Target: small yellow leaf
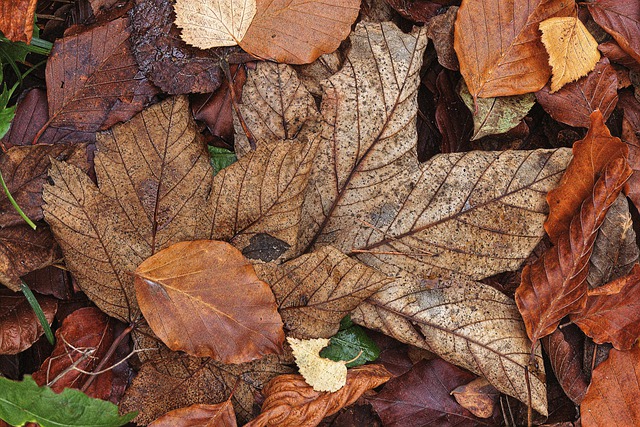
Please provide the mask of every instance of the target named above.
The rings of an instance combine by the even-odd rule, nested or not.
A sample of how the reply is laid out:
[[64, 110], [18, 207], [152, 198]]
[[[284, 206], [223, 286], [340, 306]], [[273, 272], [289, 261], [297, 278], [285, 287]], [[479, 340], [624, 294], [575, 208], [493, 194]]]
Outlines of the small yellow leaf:
[[330, 392], [334, 392], [342, 388], [346, 383], [347, 373], [346, 362], [342, 361], [335, 361], [320, 357], [319, 352], [328, 345], [330, 340], [323, 338], [303, 340], [288, 337], [287, 340], [291, 347], [300, 373], [308, 384], [316, 391], [322, 392], [326, 391]]
[[182, 39], [187, 43], [202, 49], [224, 46], [230, 46], [237, 45], [243, 38], [256, 13], [256, 0], [177, 0], [174, 7], [176, 16], [175, 24], [182, 29]]
[[555, 92], [566, 84], [576, 80], [592, 71], [600, 58], [600, 54], [597, 48], [598, 44], [579, 19], [572, 17], [558, 17], [545, 20], [539, 24], [542, 35], [541, 39], [549, 56], [549, 63], [552, 68], [551, 93]]

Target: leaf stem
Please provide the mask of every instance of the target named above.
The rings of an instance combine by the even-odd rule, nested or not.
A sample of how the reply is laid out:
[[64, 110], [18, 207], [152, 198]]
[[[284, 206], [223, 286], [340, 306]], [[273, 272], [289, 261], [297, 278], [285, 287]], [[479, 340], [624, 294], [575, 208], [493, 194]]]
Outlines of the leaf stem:
[[22, 282], [20, 289], [29, 303], [36, 315], [39, 321], [43, 328], [48, 341], [53, 345], [55, 343], [55, 339], [53, 333], [42, 309], [34, 294], [26, 284]]
[[8, 199], [14, 208], [17, 212], [28, 225], [34, 230], [36, 230], [36, 224], [31, 221], [28, 217], [22, 210], [17, 203], [11, 194], [3, 178], [1, 171], [0, 172], [0, 183]]

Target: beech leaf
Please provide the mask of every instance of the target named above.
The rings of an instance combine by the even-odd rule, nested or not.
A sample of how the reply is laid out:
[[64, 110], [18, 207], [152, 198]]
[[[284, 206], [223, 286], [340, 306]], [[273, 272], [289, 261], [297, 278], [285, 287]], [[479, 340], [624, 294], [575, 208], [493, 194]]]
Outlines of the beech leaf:
[[302, 340], [288, 337], [287, 341], [291, 347], [300, 373], [308, 384], [316, 391], [323, 392], [336, 392], [346, 384], [347, 372], [346, 363], [343, 361], [335, 361], [320, 356], [320, 351], [329, 344], [330, 340], [325, 338]]
[[[0, 289], [0, 355], [17, 354], [27, 349], [39, 338], [43, 335], [44, 331], [33, 310], [24, 295], [11, 292], [5, 289]], [[58, 306], [57, 300], [53, 298], [38, 295], [37, 299], [49, 324], [53, 322]]]
[[149, 424], [148, 427], [199, 427], [203, 426], [208, 427], [237, 427], [237, 424], [234, 410], [230, 400], [227, 400], [222, 403], [213, 405], [201, 404], [197, 404], [171, 411]]
[[588, 3], [588, 8], [595, 22], [611, 34], [622, 49], [635, 59], [636, 62], [640, 63], [640, 39], [638, 36], [640, 32], [640, 9], [633, 3], [617, 1], [618, 0], [598, 0]]
[[484, 378], [477, 378], [470, 382], [454, 389], [451, 393], [459, 404], [479, 418], [489, 418], [494, 414], [499, 398], [499, 392]]
[[636, 132], [640, 127], [640, 103], [632, 93], [621, 93], [619, 103], [619, 107], [623, 109], [624, 113], [622, 124], [622, 139], [628, 148], [628, 161], [634, 172], [625, 189], [625, 193], [633, 203], [637, 209], [640, 204], [640, 136]]

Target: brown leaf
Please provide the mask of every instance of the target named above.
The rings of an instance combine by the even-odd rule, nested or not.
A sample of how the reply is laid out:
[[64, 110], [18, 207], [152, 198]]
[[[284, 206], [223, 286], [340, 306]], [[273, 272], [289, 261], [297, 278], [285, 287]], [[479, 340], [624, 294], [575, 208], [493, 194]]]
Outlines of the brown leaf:
[[628, 161], [634, 172], [627, 184], [625, 192], [636, 208], [640, 207], [640, 140], [638, 130], [640, 127], [640, 102], [631, 93], [625, 92], [621, 92], [619, 106], [623, 109], [624, 113], [622, 124], [622, 139], [628, 148]]
[[261, 413], [258, 417], [248, 423], [245, 427], [277, 426], [282, 427], [309, 427], [317, 425], [324, 417], [332, 414], [344, 407], [352, 404], [367, 390], [380, 386], [391, 378], [391, 374], [381, 365], [372, 364], [353, 368], [348, 370], [346, 385], [336, 392], [331, 393], [314, 391], [310, 386], [306, 384], [302, 376], [292, 374], [279, 376], [270, 381], [263, 389], [262, 393], [266, 396]]
[[225, 242], [205, 240], [179, 242], [156, 253], [139, 265], [135, 272], [135, 288], [139, 306], [149, 325], [159, 338], [173, 351], [183, 351], [196, 357], [211, 357], [224, 363], [245, 363], [268, 354], [281, 354], [284, 337], [281, 319], [277, 312], [275, 299], [268, 285], [258, 279], [252, 266], [237, 249]]
[[549, 206], [549, 215], [545, 223], [545, 229], [553, 242], [556, 243], [561, 235], [569, 230], [569, 225], [573, 217], [578, 213], [583, 202], [592, 192], [593, 186], [607, 164], [617, 158], [627, 157], [627, 149], [620, 139], [612, 136], [604, 122], [601, 112], [596, 111], [591, 114], [589, 130], [584, 139], [574, 143], [573, 148], [574, 156], [569, 165], [566, 172], [557, 188], [549, 192], [547, 199]]
[[442, 135], [441, 152], [446, 153], [468, 151], [470, 139], [473, 132], [473, 116], [460, 97], [456, 89], [457, 83], [456, 79], [450, 72], [443, 70], [438, 75], [436, 80], [437, 96], [438, 94], [435, 114], [435, 118], [438, 129]]
[[640, 63], [640, 9], [636, 3], [613, 0], [596, 0], [587, 4], [588, 8], [595, 22], [611, 34], [622, 49]]
[[[0, 289], [0, 354], [18, 354], [31, 346], [39, 337], [43, 335], [44, 331], [32, 308], [23, 295], [11, 292], [6, 289]], [[49, 324], [52, 323], [57, 310], [57, 301], [53, 298], [41, 296], [36, 296], [37, 299], [42, 309]]]
[[270, 284], [278, 303], [278, 310], [288, 331], [288, 336], [306, 339], [319, 337], [328, 338], [338, 332], [340, 320], [352, 311], [363, 301], [392, 280], [374, 270], [346, 256], [331, 246], [326, 246], [310, 254], [303, 255], [282, 265], [266, 264], [255, 266], [258, 276]]
[[197, 404], [171, 411], [149, 424], [148, 427], [236, 427], [237, 424], [234, 410], [230, 399], [221, 403], [213, 405]]
[[55, 128], [74, 128], [86, 131], [93, 131], [106, 129], [119, 122], [128, 120], [145, 106], [157, 92], [156, 88], [145, 79], [138, 76], [139, 71], [131, 50], [127, 17], [116, 19], [105, 24], [87, 28], [80, 32], [66, 37], [55, 43], [47, 62], [46, 75], [49, 106], [49, 118], [48, 125]]
[[437, 15], [438, 10], [442, 8], [441, 4], [434, 2], [422, 0], [385, 0], [403, 16], [408, 19], [418, 23], [427, 23]]
[[62, 300], [67, 300], [71, 298], [72, 288], [71, 279], [67, 271], [55, 266], [50, 266], [33, 271], [22, 277], [25, 283], [35, 292], [45, 295], [49, 295]]
[[555, 330], [563, 317], [571, 313], [580, 312], [585, 305], [587, 288], [586, 279], [588, 271], [587, 267], [597, 233], [611, 204], [615, 201], [622, 187], [632, 173], [625, 159], [615, 159], [606, 168], [603, 174], [594, 186], [592, 195], [585, 200], [579, 213], [572, 219], [569, 230], [559, 237], [555, 246], [546, 251], [534, 264], [528, 265], [523, 269], [521, 284], [516, 291], [515, 299], [526, 326], [528, 336], [534, 343]]
[[0, 3], [0, 30], [6, 38], [12, 41], [21, 41], [30, 44], [32, 37], [35, 11], [36, 9], [37, 0], [2, 0]]
[[[47, 177], [47, 171], [50, 166], [50, 158], [66, 161], [77, 166], [86, 172], [89, 168], [87, 154], [87, 146], [83, 144], [57, 144], [53, 145], [39, 145], [11, 148], [0, 158], [0, 167], [4, 179], [11, 194], [22, 210], [32, 221], [38, 221], [43, 218], [42, 205], [42, 190]], [[0, 195], [0, 227], [4, 227], [24, 224], [24, 221], [13, 206], [3, 191]]]
[[538, 30], [538, 24], [546, 19], [553, 17], [572, 16], [574, 12], [574, 3], [557, 0], [539, 0], [531, 1], [517, 0], [506, 3], [500, 0], [464, 0], [459, 10], [455, 26], [455, 37], [454, 46], [460, 62], [460, 70], [473, 98], [507, 96], [534, 92], [542, 88], [549, 78], [551, 73]]
[[311, 63], [324, 53], [333, 52], [349, 34], [353, 23], [358, 16], [360, 0], [257, 0], [257, 12], [246, 33], [239, 43], [244, 50], [260, 58], [292, 64]]
[[599, 44], [598, 48], [603, 55], [605, 56], [613, 63], [625, 66], [631, 70], [638, 72], [640, 72], [640, 63], [624, 51], [617, 43], [612, 41], [610, 41]]
[[484, 420], [475, 416], [470, 412], [458, 404], [450, 394], [456, 387], [465, 384], [474, 379], [473, 375], [440, 359], [430, 361], [422, 361], [417, 364], [407, 373], [399, 377], [391, 379], [375, 397], [369, 399], [386, 426], [394, 427], [407, 426], [423, 426], [432, 425], [442, 427], [463, 425], [484, 426], [495, 426], [494, 420]]
[[[595, 290], [596, 294], [589, 294], [586, 305], [582, 311], [571, 316], [571, 320], [576, 324], [597, 343], [611, 342], [617, 350], [630, 350], [640, 335], [640, 265], [636, 264], [630, 274], [607, 284]], [[605, 294], [610, 290], [612, 294]]]
[[474, 415], [480, 418], [490, 418], [495, 412], [499, 397], [499, 392], [484, 378], [478, 378], [466, 384], [456, 387], [451, 393], [459, 404], [464, 408], [468, 410]]
[[536, 93], [537, 100], [553, 119], [572, 126], [589, 128], [590, 123], [590, 115], [596, 110], [600, 110], [605, 122], [613, 111], [618, 101], [617, 86], [618, 79], [615, 70], [609, 63], [608, 59], [604, 58], [599, 61], [591, 72], [576, 82], [566, 84], [558, 91], [552, 94], [549, 84]]
[[607, 360], [602, 363], [593, 371], [591, 385], [580, 407], [581, 422], [583, 427], [601, 427], [610, 426], [612, 421], [621, 426], [635, 426], [640, 424], [640, 408], [637, 404], [637, 398], [640, 394], [640, 347], [637, 343], [630, 351], [620, 351], [612, 349]]
[[439, 15], [432, 18], [429, 22], [427, 28], [427, 36], [433, 41], [437, 54], [439, 63], [444, 67], [451, 70], [459, 70], [459, 63], [454, 48], [454, 25], [458, 9], [457, 5], [448, 8], [445, 14]]
[[354, 321], [369, 328], [378, 330], [399, 340], [434, 352], [449, 362], [485, 377], [499, 390], [524, 402], [528, 402], [530, 397], [534, 410], [546, 415], [547, 407], [543, 361], [538, 347], [535, 357], [540, 370], [530, 372], [530, 395], [524, 378], [532, 346], [526, 336], [526, 331], [513, 300], [489, 286], [463, 279], [447, 281], [423, 281], [419, 284], [397, 281], [385, 287], [358, 307], [352, 315]]

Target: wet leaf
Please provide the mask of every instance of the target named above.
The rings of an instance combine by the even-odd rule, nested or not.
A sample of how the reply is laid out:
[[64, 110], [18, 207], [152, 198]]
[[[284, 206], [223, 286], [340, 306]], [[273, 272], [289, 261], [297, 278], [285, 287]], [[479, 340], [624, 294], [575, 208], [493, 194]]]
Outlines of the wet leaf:
[[301, 340], [289, 337], [288, 336], [287, 341], [291, 347], [299, 371], [306, 383], [310, 385], [314, 391], [323, 392], [336, 392], [345, 386], [347, 377], [347, 370], [345, 361], [335, 361], [320, 356], [320, 351], [328, 345], [330, 340], [325, 338]]
[[459, 70], [459, 64], [454, 48], [454, 25], [458, 9], [457, 5], [448, 8], [445, 14], [435, 16], [428, 22], [427, 35], [433, 42], [437, 53], [439, 63], [444, 67], [451, 70]]
[[[20, 353], [31, 346], [38, 338], [43, 335], [44, 331], [33, 310], [25, 297], [21, 294], [11, 292], [6, 289], [0, 289], [0, 354], [6, 355]], [[38, 296], [37, 299], [50, 325], [52, 323], [58, 307], [57, 300], [49, 297], [42, 296]]]
[[376, 360], [380, 354], [380, 350], [372, 339], [366, 333], [364, 329], [356, 325], [354, 325], [344, 328], [342, 328], [331, 338], [328, 346], [321, 350], [320, 355], [322, 357], [337, 361], [341, 360], [350, 362], [346, 364], [347, 368], [359, 366]]
[[640, 62], [640, 10], [635, 4], [627, 2], [615, 0], [596, 0], [588, 4], [589, 10], [595, 22], [607, 31], [616, 40], [620, 47], [638, 62]]
[[189, 407], [177, 409], [169, 412], [148, 425], [150, 427], [199, 427], [203, 426], [208, 427], [236, 427], [237, 425], [235, 414], [230, 399], [222, 403], [213, 405], [199, 404], [189, 406]]
[[135, 288], [139, 306], [149, 325], [158, 337], [173, 351], [183, 351], [193, 356], [210, 357], [224, 363], [242, 363], [257, 359], [265, 355], [281, 353], [284, 336], [281, 319], [276, 310], [276, 303], [269, 286], [258, 279], [253, 268], [237, 249], [225, 242], [205, 240], [197, 240], [177, 243], [155, 254], [139, 265], [135, 272]]
[[348, 370], [346, 385], [335, 393], [317, 392], [307, 385], [301, 375], [282, 375], [275, 378], [263, 389], [263, 393], [266, 397], [260, 415], [244, 426], [249, 427], [278, 426], [283, 427], [315, 426], [326, 416], [330, 415], [355, 402], [365, 391], [380, 386], [391, 378], [391, 374], [381, 365], [365, 365]]
[[593, 69], [600, 58], [600, 54], [597, 48], [597, 42], [577, 17], [554, 17], [540, 22], [539, 27], [542, 34], [541, 39], [549, 56], [549, 63], [552, 68], [551, 93], [556, 92], [566, 84], [574, 81], [585, 75]]
[[608, 59], [603, 58], [596, 64], [595, 68], [584, 77], [575, 82], [567, 84], [555, 93], [551, 93], [549, 84], [536, 93], [537, 100], [553, 119], [572, 126], [589, 128], [590, 124], [590, 115], [596, 110], [600, 110], [603, 116], [603, 120], [607, 120], [613, 111], [618, 101], [617, 86], [618, 80], [615, 70], [609, 63]]
[[574, 3], [557, 0], [536, 0], [532, 2], [520, 0], [505, 3], [500, 0], [464, 0], [459, 9], [455, 27], [455, 37], [454, 46], [460, 62], [460, 70], [473, 98], [507, 96], [535, 92], [544, 86], [551, 74], [538, 28], [539, 23], [551, 17], [572, 16], [574, 12]]
[[499, 397], [499, 392], [484, 378], [477, 378], [470, 382], [460, 386], [453, 390], [451, 394], [461, 406], [468, 410], [474, 415], [480, 418], [490, 418], [495, 412]]
[[32, 37], [37, 0], [18, 0], [16, 1], [3, 1], [0, 10], [0, 32], [11, 41], [21, 41], [26, 43], [30, 43]]

